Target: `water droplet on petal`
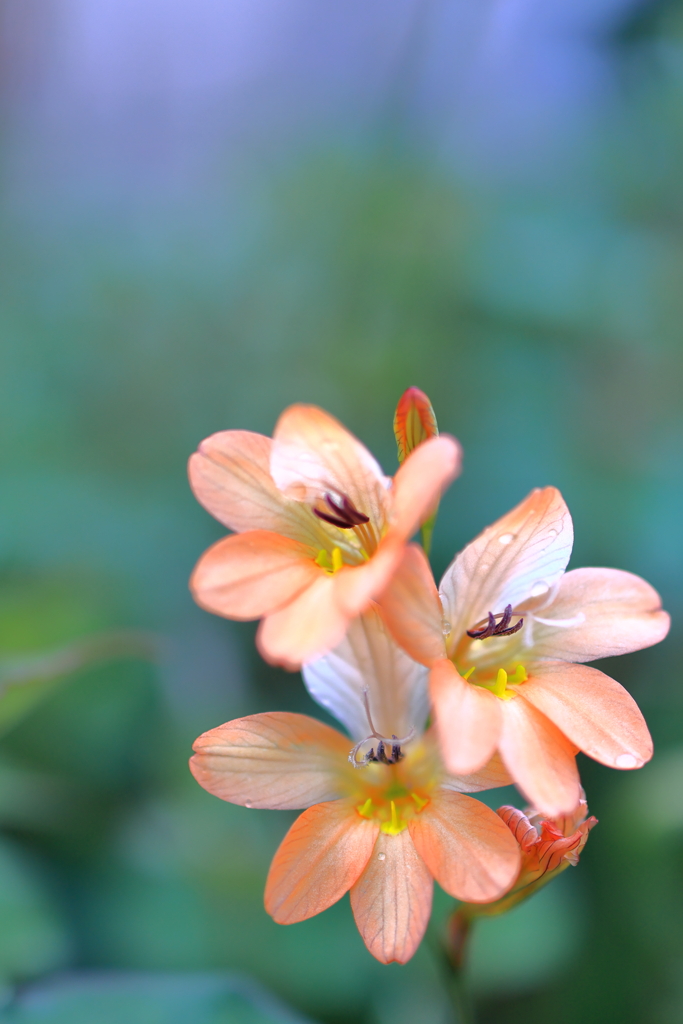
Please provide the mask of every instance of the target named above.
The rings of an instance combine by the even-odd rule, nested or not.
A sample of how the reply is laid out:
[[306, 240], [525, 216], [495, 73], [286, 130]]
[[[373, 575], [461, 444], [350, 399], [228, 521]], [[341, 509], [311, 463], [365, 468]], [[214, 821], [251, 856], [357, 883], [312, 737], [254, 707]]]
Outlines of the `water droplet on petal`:
[[541, 596], [547, 593], [550, 588], [546, 582], [542, 581], [538, 581], [532, 586], [530, 594], [531, 597], [536, 597]]
[[511, 533], [505, 533], [500, 535], [498, 539], [500, 544], [506, 546], [510, 544], [515, 538], [515, 534]]
[[382, 852], [381, 851], [378, 855], [378, 860], [381, 861], [385, 860], [386, 856], [386, 854]]
[[444, 636], [448, 636], [451, 632], [452, 628], [451, 624], [445, 619], [443, 619], [442, 624], [442, 632]]
[[245, 807], [250, 808], [252, 807], [252, 802], [248, 800], [244, 802], [244, 805]]
[[618, 755], [615, 762], [616, 767], [624, 769], [628, 769], [637, 768], [639, 764], [638, 760], [634, 755], [627, 753], [623, 753]]
[[547, 536], [552, 539], [553, 538], [557, 537], [558, 533], [557, 529], [551, 528], [547, 530]]

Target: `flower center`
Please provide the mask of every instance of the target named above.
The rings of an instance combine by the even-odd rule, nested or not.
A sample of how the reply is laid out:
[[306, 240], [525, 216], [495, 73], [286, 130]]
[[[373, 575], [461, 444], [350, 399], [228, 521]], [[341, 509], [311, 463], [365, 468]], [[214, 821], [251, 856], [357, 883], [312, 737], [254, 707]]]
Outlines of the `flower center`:
[[[359, 546], [356, 550], [357, 554], [364, 560], [368, 560], [376, 551], [378, 544], [377, 532], [367, 515], [357, 509], [348, 496], [327, 492], [317, 505], [312, 506], [312, 511], [316, 517], [338, 529], [353, 532]], [[326, 564], [319, 562], [323, 567], [329, 570]]]
[[410, 791], [399, 783], [394, 783], [389, 787], [368, 797], [365, 801], [357, 806], [356, 810], [361, 817], [379, 822], [382, 833], [390, 835], [398, 835], [407, 828], [410, 819], [421, 813], [430, 801], [429, 796], [416, 791]]
[[432, 792], [442, 779], [443, 769], [436, 744], [427, 738], [423, 737], [414, 741], [399, 764], [391, 764], [386, 767], [378, 763], [370, 764], [363, 773], [353, 773], [352, 790], [357, 813], [364, 818], [377, 822], [384, 834], [397, 835], [407, 827], [410, 821], [420, 814], [429, 804]]
[[508, 674], [507, 669], [499, 668], [493, 675], [494, 670], [478, 670], [473, 666], [462, 674], [462, 678], [469, 681], [476, 669], [479, 678], [471, 680], [472, 684], [485, 688], [501, 699], [508, 700], [515, 696], [515, 691], [508, 688], [508, 683], [518, 685], [526, 682], [528, 678], [525, 667], [518, 663], [513, 673]]
[[335, 546], [332, 550], [331, 554], [325, 549], [321, 549], [316, 557], [315, 562], [329, 574], [334, 575], [344, 564], [342, 552], [340, 548]]

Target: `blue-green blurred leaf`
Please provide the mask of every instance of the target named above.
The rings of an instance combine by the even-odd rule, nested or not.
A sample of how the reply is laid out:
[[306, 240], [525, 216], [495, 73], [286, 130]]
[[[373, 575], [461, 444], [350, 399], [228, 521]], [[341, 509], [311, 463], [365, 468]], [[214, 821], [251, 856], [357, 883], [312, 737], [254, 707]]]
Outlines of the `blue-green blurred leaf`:
[[108, 973], [87, 975], [68, 975], [23, 991], [0, 1015], [1, 1024], [306, 1024], [305, 1018], [295, 1013], [253, 983], [233, 975], [203, 974], [169, 975]]
[[33, 977], [61, 966], [68, 960], [70, 943], [65, 924], [36, 865], [17, 847], [1, 840], [0, 845], [0, 981], [5, 982]]
[[478, 919], [475, 923], [470, 951], [473, 986], [482, 993], [522, 992], [548, 981], [569, 968], [578, 951], [585, 930], [581, 919], [582, 903], [573, 879], [566, 872], [556, 880], [527, 901], [505, 914], [495, 917]]
[[0, 662], [0, 735], [14, 726], [69, 676], [89, 666], [103, 662], [125, 658], [149, 659], [155, 656], [157, 645], [153, 639], [141, 633], [129, 632], [103, 634], [85, 638], [53, 652], [32, 656], [26, 656]]

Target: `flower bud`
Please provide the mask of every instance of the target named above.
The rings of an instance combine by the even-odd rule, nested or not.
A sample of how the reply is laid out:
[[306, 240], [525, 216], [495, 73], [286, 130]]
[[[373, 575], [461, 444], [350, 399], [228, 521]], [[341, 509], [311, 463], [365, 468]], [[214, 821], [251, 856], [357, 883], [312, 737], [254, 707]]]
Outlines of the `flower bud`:
[[436, 418], [429, 398], [421, 390], [415, 387], [409, 387], [400, 398], [396, 408], [394, 419], [394, 431], [397, 443], [399, 463], [402, 463], [413, 450], [424, 441], [439, 434]]
[[[497, 813], [509, 828], [519, 843], [522, 860], [519, 875], [508, 893], [490, 903], [475, 904], [463, 903], [456, 914], [467, 920], [480, 916], [495, 916], [511, 909], [528, 898], [569, 866], [576, 866], [591, 829], [597, 824], [597, 818], [587, 815], [588, 810], [585, 795], [582, 790], [580, 802], [571, 814], [552, 819], [546, 818], [531, 808], [522, 811], [511, 806], [504, 806], [498, 809]], [[458, 934], [464, 926], [462, 921], [455, 921], [451, 923], [451, 934]]]

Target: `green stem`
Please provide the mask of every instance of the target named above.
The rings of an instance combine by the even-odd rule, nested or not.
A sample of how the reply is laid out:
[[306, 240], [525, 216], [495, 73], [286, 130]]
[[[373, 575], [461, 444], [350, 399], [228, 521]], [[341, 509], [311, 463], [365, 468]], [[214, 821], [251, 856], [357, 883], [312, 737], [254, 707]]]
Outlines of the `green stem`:
[[467, 918], [456, 913], [450, 920], [448, 940], [445, 942], [430, 929], [428, 937], [437, 961], [451, 1008], [453, 1024], [476, 1024], [473, 1002], [467, 981], [466, 962], [466, 949], [472, 922]]

